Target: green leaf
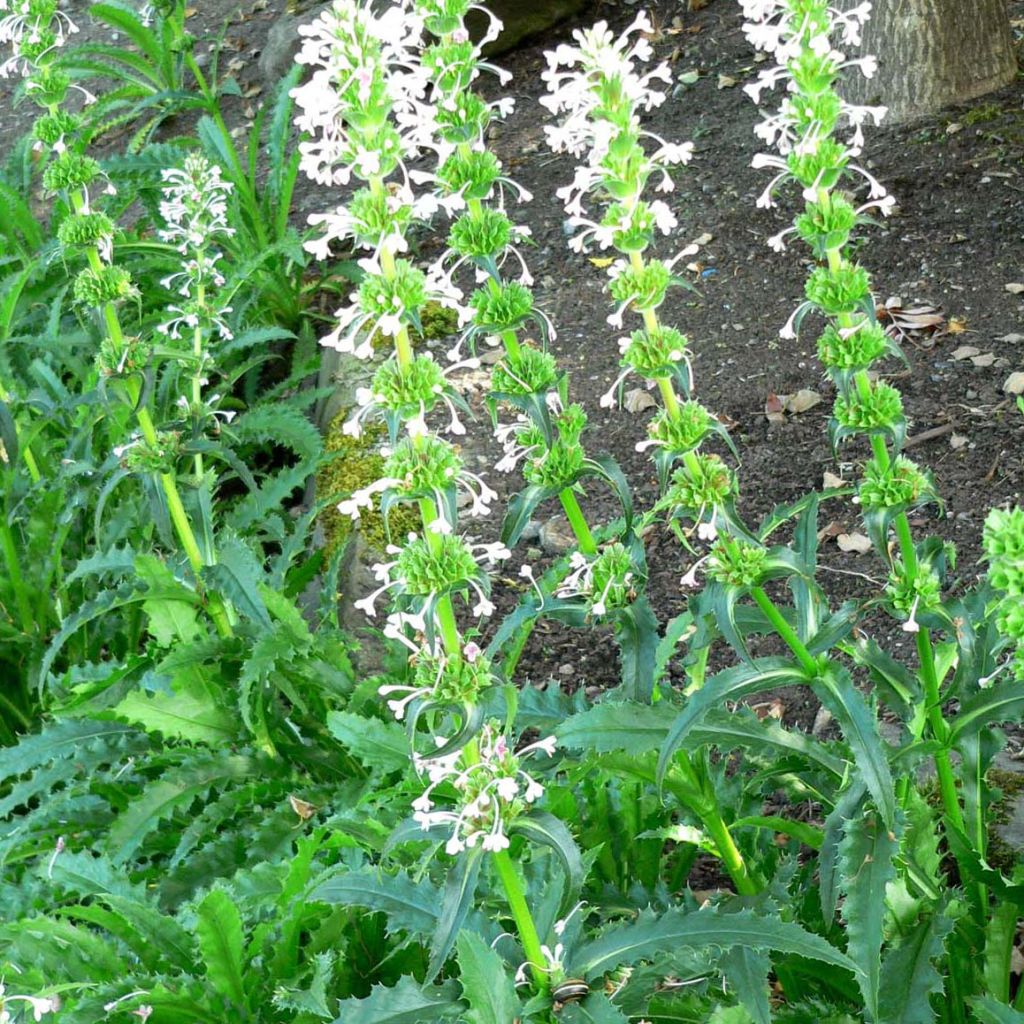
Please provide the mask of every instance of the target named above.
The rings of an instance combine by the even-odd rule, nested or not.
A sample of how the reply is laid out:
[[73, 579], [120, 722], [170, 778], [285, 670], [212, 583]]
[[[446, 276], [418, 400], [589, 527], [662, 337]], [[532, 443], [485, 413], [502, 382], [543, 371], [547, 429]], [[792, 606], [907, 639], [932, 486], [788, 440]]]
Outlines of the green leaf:
[[390, 876], [372, 867], [359, 870], [340, 872], [319, 879], [306, 897], [310, 901], [336, 905], [362, 907], [387, 914], [389, 929], [393, 931], [403, 930], [420, 937], [430, 936], [437, 925], [442, 899], [442, 892], [427, 880], [412, 881], [403, 871]]
[[854, 754], [855, 762], [888, 830], [894, 829], [896, 814], [896, 798], [886, 753], [879, 732], [877, 717], [861, 693], [856, 689], [849, 671], [831, 661], [819, 675], [814, 688], [819, 697], [841, 727], [845, 739]]
[[929, 996], [941, 994], [943, 989], [943, 978], [931, 963], [942, 955], [946, 938], [953, 928], [953, 922], [939, 907], [897, 946], [889, 951], [882, 965], [878, 1014], [878, 1024], [933, 1024], [936, 1015], [929, 1004]]
[[410, 976], [404, 974], [393, 988], [388, 988], [382, 985], [374, 986], [369, 996], [362, 999], [356, 998], [343, 999], [339, 1003], [340, 1013], [333, 1024], [426, 1024], [444, 1018], [453, 1017], [465, 1008], [456, 1000], [452, 982], [440, 987], [418, 985]]
[[823, 841], [822, 830], [805, 823], [773, 815], [765, 816], [749, 816], [738, 819], [730, 825], [730, 830], [745, 827], [752, 827], [761, 828], [791, 836], [800, 842], [814, 849], [820, 849]]
[[771, 1024], [771, 1010], [768, 995], [768, 977], [771, 966], [769, 957], [761, 951], [741, 947], [726, 952], [720, 961], [719, 966], [727, 985], [733, 990], [755, 1024]]
[[40, 732], [22, 737], [16, 745], [9, 747], [0, 747], [0, 783], [53, 761], [73, 757], [78, 750], [98, 740], [103, 741], [136, 735], [137, 731], [120, 723], [82, 719], [70, 719], [46, 725]]
[[968, 1001], [974, 1012], [979, 1024], [1024, 1024], [1024, 1014], [1010, 1007], [987, 997], [978, 997]]
[[871, 1018], [877, 1017], [881, 966], [881, 948], [884, 936], [883, 929], [886, 913], [886, 886], [895, 876], [893, 859], [900, 845], [876, 812], [870, 811], [847, 822], [844, 837], [839, 846], [840, 885], [845, 894], [841, 914], [847, 925], [848, 952], [863, 968], [858, 981]]
[[736, 666], [718, 673], [710, 678], [701, 689], [690, 696], [684, 709], [674, 722], [661, 751], [658, 767], [658, 778], [662, 779], [672, 759], [690, 730], [712, 709], [751, 694], [783, 686], [808, 683], [808, 675], [791, 658], [774, 656], [755, 659], [750, 663]]
[[431, 981], [437, 976], [451, 951], [464, 921], [472, 906], [484, 852], [480, 846], [462, 852], [448, 873], [439, 917], [430, 946], [426, 978]]
[[843, 791], [825, 820], [822, 843], [819, 854], [819, 893], [823, 919], [831, 924], [835, 914], [839, 891], [838, 863], [839, 847], [844, 831], [846, 822], [857, 814], [866, 797], [866, 785], [855, 775], [847, 788]]
[[748, 910], [724, 914], [713, 907], [694, 912], [675, 907], [660, 915], [644, 912], [635, 922], [612, 926], [576, 951], [572, 959], [572, 972], [590, 981], [622, 965], [630, 965], [660, 952], [693, 949], [705, 952], [715, 949], [724, 951], [736, 947], [768, 950], [818, 960], [849, 971], [858, 976], [863, 972], [856, 962], [818, 936], [806, 931], [797, 924], [759, 916]]
[[329, 1020], [333, 1013], [329, 1006], [329, 1000], [328, 991], [336, 955], [332, 952], [322, 952], [313, 955], [313, 974], [307, 989], [291, 989], [281, 985], [276, 988], [273, 998], [275, 1007], [304, 1014], [311, 1014]]
[[246, 1006], [243, 978], [243, 932], [240, 912], [231, 897], [221, 889], [212, 889], [197, 907], [196, 932], [207, 978], [214, 989], [241, 1010]]
[[197, 797], [203, 796], [216, 785], [243, 778], [252, 770], [249, 757], [203, 754], [167, 771], [156, 781], [149, 785], [114, 821], [107, 836], [106, 849], [115, 863], [124, 863], [132, 856], [147, 837], [175, 812], [186, 810]]
[[410, 764], [411, 752], [408, 738], [404, 729], [396, 722], [388, 722], [343, 711], [331, 711], [327, 717], [327, 726], [332, 735], [356, 758], [368, 767], [387, 772], [408, 770]]
[[680, 641], [686, 637], [694, 628], [693, 616], [687, 611], [676, 616], [667, 623], [664, 635], [659, 642], [655, 654], [654, 679], [656, 684], [664, 677], [669, 663]]
[[1000, 723], [1019, 720], [1024, 711], [1024, 688], [1014, 679], [1006, 678], [987, 689], [980, 690], [963, 699], [956, 715], [951, 717], [950, 744], [955, 746], [962, 740], [979, 732], [983, 729]]
[[271, 629], [272, 623], [259, 591], [262, 573], [261, 566], [249, 548], [238, 538], [230, 536], [221, 542], [217, 554], [218, 560], [216, 564], [203, 567], [202, 574], [204, 581], [214, 589], [223, 594], [240, 613], [263, 628]]
[[216, 745], [235, 739], [238, 734], [237, 721], [221, 703], [221, 695], [211, 683], [204, 666], [194, 666], [177, 674], [172, 681], [170, 693], [158, 691], [150, 693], [140, 690], [132, 690], [113, 710], [117, 716], [142, 725], [148, 732], [160, 732], [164, 737]]
[[534, 811], [528, 815], [516, 819], [509, 832], [523, 834], [532, 843], [547, 846], [556, 854], [566, 875], [566, 884], [560, 904], [560, 912], [565, 913], [576, 901], [585, 879], [585, 867], [580, 851], [568, 828], [560, 819], [546, 812]]
[[609, 998], [603, 993], [591, 992], [582, 1002], [566, 1004], [556, 1017], [561, 1024], [628, 1024], [629, 1018], [613, 1004]]
[[661, 746], [669, 732], [675, 709], [664, 700], [655, 705], [612, 702], [598, 704], [579, 714], [572, 715], [554, 729], [560, 746], [568, 749], [585, 750], [601, 753], [623, 750], [636, 754], [645, 753]]
[[161, 596], [145, 600], [142, 606], [148, 620], [148, 630], [159, 647], [168, 648], [179, 643], [185, 644], [197, 638], [200, 632], [197, 607], [197, 595], [178, 581], [172, 572], [161, 560], [151, 555], [139, 555], [135, 562], [135, 573], [150, 589], [160, 589]]
[[615, 637], [620, 649], [621, 693], [629, 699], [643, 703], [649, 702], [653, 691], [656, 653], [658, 642], [658, 622], [646, 597], [640, 596], [627, 607], [615, 613]]
[[514, 983], [501, 958], [483, 939], [468, 931], [460, 931], [456, 946], [460, 972], [459, 981], [462, 988], [462, 999], [470, 1006], [464, 1017], [470, 1024], [508, 1024], [519, 1016], [520, 1003], [516, 995]]

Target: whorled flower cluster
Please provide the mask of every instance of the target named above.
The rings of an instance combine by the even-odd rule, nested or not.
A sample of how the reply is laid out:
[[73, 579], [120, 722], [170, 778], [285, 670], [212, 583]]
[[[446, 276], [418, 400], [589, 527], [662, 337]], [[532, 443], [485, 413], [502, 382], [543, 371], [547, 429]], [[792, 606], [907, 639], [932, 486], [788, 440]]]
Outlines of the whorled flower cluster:
[[[918, 630], [917, 616], [938, 604], [941, 588], [935, 571], [927, 561], [919, 563], [906, 522], [906, 510], [935, 497], [930, 477], [899, 452], [907, 429], [900, 392], [868, 373], [874, 362], [898, 350], [876, 319], [869, 272], [845, 255], [852, 234], [870, 207], [890, 214], [894, 201], [875, 178], [853, 161], [863, 145], [862, 126], [869, 120], [879, 122], [885, 108], [853, 106], [841, 98], [835, 86], [844, 69], [855, 68], [869, 77], [877, 65], [871, 56], [848, 60], [832, 43], [857, 45], [871, 10], [870, 2], [840, 12], [825, 0], [743, 0], [747, 38], [756, 46], [774, 55], [778, 65], [762, 72], [747, 91], [757, 103], [765, 90], [785, 84], [786, 96], [778, 110], [767, 114], [756, 135], [779, 148], [779, 155], [758, 155], [753, 165], [780, 169], [758, 203], [770, 207], [775, 187], [791, 177], [801, 185], [805, 211], [770, 241], [774, 249], [783, 248], [786, 235], [797, 234], [820, 262], [808, 279], [803, 302], [780, 333], [785, 338], [796, 337], [795, 327], [810, 309], [823, 315], [827, 324], [818, 341], [818, 356], [838, 389], [829, 432], [835, 444], [851, 435], [867, 435], [873, 453], [864, 470], [858, 497], [874, 544], [888, 558], [888, 530], [895, 522], [901, 541], [902, 560], [893, 564], [888, 593], [890, 604], [912, 633]], [[868, 201], [858, 207], [839, 190], [840, 182], [851, 177], [868, 181]], [[850, 127], [853, 133], [846, 142], [836, 139]]]
[[993, 509], [986, 518], [983, 537], [985, 555], [989, 563], [988, 572], [989, 582], [999, 595], [994, 607], [998, 629], [1008, 642], [1013, 652], [1012, 670], [1018, 682], [1024, 682], [1024, 508]]
[[[556, 741], [553, 735], [515, 751], [496, 722], [488, 722], [479, 736], [477, 760], [467, 764], [461, 751], [433, 758], [414, 758], [417, 771], [427, 776], [429, 783], [423, 794], [413, 802], [414, 818], [425, 830], [450, 829], [445, 848], [447, 853], [454, 855], [478, 845], [486, 851], [498, 852], [509, 848], [509, 827], [543, 795], [544, 789], [521, 765], [524, 758], [531, 754], [543, 753], [549, 758], [554, 756]], [[436, 791], [442, 785], [454, 789], [457, 806], [438, 807]], [[446, 741], [437, 737], [439, 747]]]

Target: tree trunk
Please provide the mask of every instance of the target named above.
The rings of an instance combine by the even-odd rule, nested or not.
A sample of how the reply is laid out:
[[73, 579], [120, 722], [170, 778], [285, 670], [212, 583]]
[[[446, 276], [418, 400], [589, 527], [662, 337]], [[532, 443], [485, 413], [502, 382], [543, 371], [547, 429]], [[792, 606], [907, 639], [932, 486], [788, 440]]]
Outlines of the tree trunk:
[[[1015, 78], [1017, 67], [1010, 31], [1007, 0], [874, 0], [860, 53], [876, 55], [880, 66], [871, 80], [852, 70], [842, 84], [846, 99], [856, 103], [883, 104], [889, 108], [888, 123], [904, 122], [934, 113], [949, 105], [962, 103], [1004, 87]], [[858, 0], [844, 0], [843, 7], [850, 7]]]

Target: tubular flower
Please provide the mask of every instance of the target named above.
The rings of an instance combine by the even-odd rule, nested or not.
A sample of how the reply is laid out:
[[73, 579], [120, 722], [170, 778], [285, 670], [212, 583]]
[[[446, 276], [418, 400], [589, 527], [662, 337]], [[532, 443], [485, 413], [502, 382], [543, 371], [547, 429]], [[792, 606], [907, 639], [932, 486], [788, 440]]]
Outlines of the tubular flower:
[[[479, 738], [479, 759], [468, 765], [461, 751], [433, 758], [414, 756], [414, 763], [418, 772], [427, 776], [429, 784], [421, 796], [413, 802], [414, 818], [426, 831], [436, 828], [451, 829], [445, 848], [452, 857], [479, 844], [485, 851], [496, 852], [509, 848], [508, 830], [512, 824], [543, 796], [543, 786], [520, 766], [527, 755], [542, 753], [550, 758], [554, 756], [556, 740], [551, 736], [513, 752], [506, 737], [492, 721], [484, 726]], [[458, 796], [455, 808], [437, 809], [434, 798], [435, 790], [443, 784], [451, 786]], [[439, 748], [445, 741], [438, 736], [437, 741]]]

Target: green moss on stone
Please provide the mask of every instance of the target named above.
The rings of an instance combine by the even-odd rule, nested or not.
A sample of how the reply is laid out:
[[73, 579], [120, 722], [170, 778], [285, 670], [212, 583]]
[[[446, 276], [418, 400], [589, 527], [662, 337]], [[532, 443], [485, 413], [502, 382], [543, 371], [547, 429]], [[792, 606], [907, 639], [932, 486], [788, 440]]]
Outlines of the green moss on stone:
[[[383, 476], [384, 460], [378, 449], [386, 437], [386, 429], [381, 425], [368, 425], [358, 439], [344, 434], [343, 427], [352, 412], [347, 409], [338, 413], [330, 423], [325, 438], [325, 450], [330, 458], [317, 473], [317, 494], [321, 497], [336, 497], [340, 500]], [[360, 535], [372, 549], [383, 551], [390, 536], [403, 536], [410, 531], [420, 531], [419, 512], [412, 506], [403, 505], [392, 509], [386, 525], [383, 515], [376, 509], [364, 511], [359, 520]], [[332, 553], [351, 536], [353, 525], [351, 518], [341, 515], [332, 504], [321, 514], [327, 552]]]

